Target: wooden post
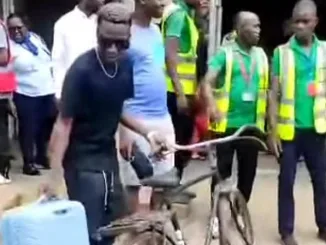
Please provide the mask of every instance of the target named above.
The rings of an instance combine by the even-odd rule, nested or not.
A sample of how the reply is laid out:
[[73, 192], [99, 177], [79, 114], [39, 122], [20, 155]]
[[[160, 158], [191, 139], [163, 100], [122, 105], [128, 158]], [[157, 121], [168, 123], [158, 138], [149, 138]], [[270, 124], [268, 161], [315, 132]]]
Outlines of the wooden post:
[[210, 57], [215, 53], [217, 48], [219, 47], [221, 42], [222, 24], [222, 0], [210, 0], [210, 4], [209, 23], [209, 30], [208, 51], [208, 57]]

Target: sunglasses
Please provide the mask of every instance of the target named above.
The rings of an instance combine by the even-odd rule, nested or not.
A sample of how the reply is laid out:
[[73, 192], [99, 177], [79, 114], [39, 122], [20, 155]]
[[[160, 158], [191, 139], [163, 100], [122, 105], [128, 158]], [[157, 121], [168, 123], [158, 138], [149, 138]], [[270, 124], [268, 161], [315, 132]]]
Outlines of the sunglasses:
[[8, 30], [9, 31], [11, 32], [20, 31], [25, 27], [23, 26], [12, 26], [14, 27], [9, 27]]
[[119, 51], [128, 49], [130, 44], [129, 40], [121, 40], [111, 39], [103, 38], [99, 38], [99, 45], [105, 48], [109, 48], [113, 46], [114, 45]]

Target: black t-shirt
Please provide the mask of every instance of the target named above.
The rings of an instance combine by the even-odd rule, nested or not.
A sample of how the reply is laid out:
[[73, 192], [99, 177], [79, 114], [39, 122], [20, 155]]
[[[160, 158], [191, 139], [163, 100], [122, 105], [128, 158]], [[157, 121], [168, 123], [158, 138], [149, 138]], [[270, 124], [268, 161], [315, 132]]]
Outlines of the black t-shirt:
[[[73, 122], [69, 145], [65, 154], [64, 161], [64, 166], [73, 165], [78, 169], [102, 171], [103, 170], [111, 170], [116, 164], [117, 160], [115, 142], [114, 138], [121, 115], [123, 103], [127, 99], [133, 97], [133, 69], [131, 60], [126, 56], [122, 57], [118, 62], [117, 74], [114, 78], [110, 78], [104, 73], [96, 56], [95, 50], [93, 49], [80, 56], [73, 64], [68, 71], [66, 75], [63, 87], [61, 99], [61, 114], [63, 118], [72, 118]], [[115, 71], [115, 65], [113, 64], [105, 68], [108, 74], [112, 75]]]

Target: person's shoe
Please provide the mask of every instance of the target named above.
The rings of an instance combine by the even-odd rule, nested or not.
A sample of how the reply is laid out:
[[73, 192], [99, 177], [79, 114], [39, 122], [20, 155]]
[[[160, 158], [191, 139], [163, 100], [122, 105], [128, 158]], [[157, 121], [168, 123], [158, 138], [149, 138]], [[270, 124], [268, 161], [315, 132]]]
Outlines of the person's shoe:
[[46, 157], [47, 158], [43, 158], [45, 159], [41, 161], [34, 165], [37, 169], [42, 169], [49, 170], [50, 168], [50, 164], [48, 158]]
[[0, 185], [10, 184], [11, 182], [11, 180], [4, 177], [4, 176], [0, 174]]
[[320, 229], [318, 232], [318, 238], [323, 241], [326, 242], [326, 229]]
[[287, 235], [289, 236], [285, 236], [281, 238], [282, 243], [280, 244], [285, 245], [298, 245], [298, 244], [293, 235]]
[[23, 174], [32, 176], [36, 176], [40, 175], [40, 172], [34, 165], [30, 164], [31, 165], [27, 165], [23, 167]]
[[50, 168], [51, 167], [47, 164], [34, 164], [34, 166], [36, 169], [43, 170], [49, 170]]

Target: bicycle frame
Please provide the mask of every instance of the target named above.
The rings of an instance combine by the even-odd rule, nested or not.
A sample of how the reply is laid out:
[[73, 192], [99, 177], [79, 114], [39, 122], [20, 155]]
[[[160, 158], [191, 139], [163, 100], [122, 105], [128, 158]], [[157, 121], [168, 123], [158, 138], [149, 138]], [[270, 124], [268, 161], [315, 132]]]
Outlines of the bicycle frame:
[[[153, 188], [155, 193], [162, 193], [161, 198], [159, 205], [159, 210], [164, 211], [164, 205], [169, 210], [171, 214], [170, 218], [175, 232], [180, 232], [181, 236], [181, 241], [184, 245], [184, 242], [181, 231], [181, 227], [178, 220], [176, 212], [171, 211], [172, 207], [172, 201], [169, 199], [186, 189], [204, 180], [213, 176], [216, 176], [218, 180], [214, 190], [214, 194], [213, 199], [215, 204], [214, 207], [216, 210], [216, 204], [221, 193], [228, 193], [234, 190], [234, 186], [233, 170], [230, 179], [222, 180], [220, 176], [217, 168], [214, 169], [187, 182], [175, 188]], [[221, 144], [226, 143], [232, 141], [245, 140], [249, 140], [258, 142], [262, 147], [266, 148], [265, 143], [258, 137], [241, 135], [246, 129], [255, 128], [247, 125], [242, 127], [234, 134], [225, 138], [221, 139], [217, 139], [188, 146], [174, 145], [176, 146], [174, 151], [167, 153], [169, 154], [179, 150], [191, 150], [203, 146], [209, 146], [215, 144]], [[129, 222], [114, 222], [110, 225], [99, 230], [98, 235], [97, 233], [99, 239], [114, 230], [116, 223], [116, 233], [120, 234], [126, 231], [133, 230], [136, 223], [139, 223], [139, 218], [138, 221], [133, 220]], [[156, 221], [151, 220], [146, 218], [142, 218], [142, 220], [146, 221], [145, 224], [155, 225]]]

